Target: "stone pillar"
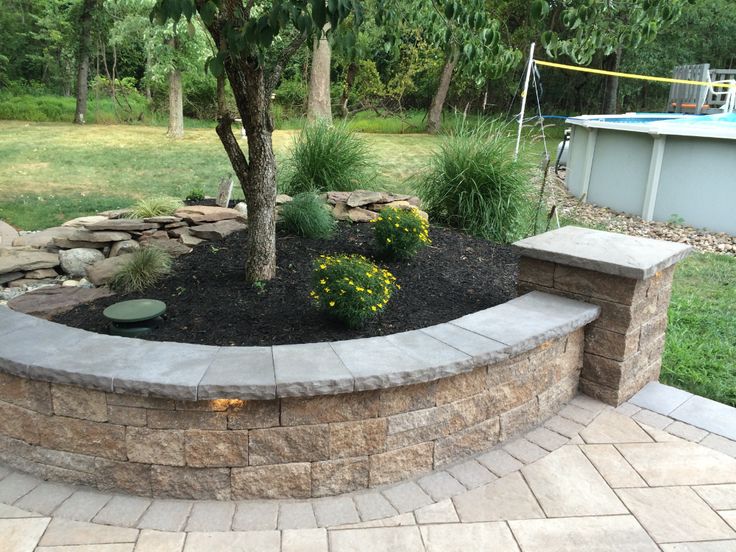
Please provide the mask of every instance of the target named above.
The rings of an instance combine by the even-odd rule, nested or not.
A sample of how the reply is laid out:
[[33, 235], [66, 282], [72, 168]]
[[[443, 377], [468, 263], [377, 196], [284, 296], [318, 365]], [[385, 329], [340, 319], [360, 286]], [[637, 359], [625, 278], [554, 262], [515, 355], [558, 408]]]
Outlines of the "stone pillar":
[[618, 405], [627, 400], [649, 382], [659, 378], [667, 321], [667, 315], [675, 264], [689, 253], [692, 248], [682, 244], [568, 226], [514, 243], [521, 256], [518, 280], [519, 295], [536, 290], [585, 301], [602, 307], [600, 317], [585, 328], [584, 362], [579, 386], [583, 392], [609, 404]]

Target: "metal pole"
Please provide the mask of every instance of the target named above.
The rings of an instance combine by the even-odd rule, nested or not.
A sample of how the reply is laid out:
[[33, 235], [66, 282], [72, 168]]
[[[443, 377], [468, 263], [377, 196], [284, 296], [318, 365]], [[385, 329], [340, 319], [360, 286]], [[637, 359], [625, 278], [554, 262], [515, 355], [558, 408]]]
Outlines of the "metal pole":
[[534, 61], [534, 57], [535, 43], [531, 43], [526, 71], [524, 86], [521, 96], [522, 99], [521, 108], [518, 121], [518, 128], [517, 137], [514, 155], [514, 160], [517, 160], [520, 146], [521, 136], [525, 112], [526, 102], [531, 72]]

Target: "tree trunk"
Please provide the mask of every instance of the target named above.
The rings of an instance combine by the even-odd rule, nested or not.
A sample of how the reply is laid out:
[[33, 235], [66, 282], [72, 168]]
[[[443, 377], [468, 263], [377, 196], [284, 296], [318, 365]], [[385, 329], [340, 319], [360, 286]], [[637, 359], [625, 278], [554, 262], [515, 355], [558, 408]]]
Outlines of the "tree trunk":
[[[605, 76], [604, 92], [602, 106], [602, 114], [615, 114], [617, 110], [617, 104], [619, 77], [615, 76]], [[619, 71], [622, 53], [621, 47], [613, 53], [605, 58], [603, 64], [605, 69], [611, 71]]]
[[329, 27], [328, 23], [319, 39], [315, 38], [313, 44], [313, 51], [309, 87], [307, 113], [307, 119], [311, 122], [320, 120], [332, 124], [331, 100], [330, 89], [331, 48], [325, 34]]
[[340, 101], [340, 108], [342, 116], [345, 120], [349, 115], [348, 103], [350, 94], [358, 69], [358, 64], [352, 61], [348, 66], [344, 85]]
[[428, 115], [427, 130], [430, 134], [434, 134], [440, 131], [442, 111], [450, 86], [453, 73], [458, 60], [458, 51], [454, 49], [446, 59], [435, 95], [433, 96]]
[[74, 121], [77, 124], [85, 124], [86, 119], [88, 92], [89, 59], [91, 48], [91, 33], [93, 12], [95, 8], [97, 0], [84, 0], [79, 22], [79, 45], [77, 59], [77, 83], [76, 106]]
[[233, 134], [229, 115], [225, 114], [220, 118], [216, 129], [242, 187], [246, 200], [248, 216], [248, 224], [245, 278], [248, 283], [271, 280], [276, 274], [276, 249], [275, 236], [276, 220], [275, 209], [276, 187], [276, 163], [272, 145], [272, 126], [269, 115], [269, 100], [266, 96], [266, 85], [263, 69], [254, 59], [240, 60], [227, 59], [225, 63], [226, 71], [247, 136], [248, 146], [248, 160]]
[[176, 68], [169, 75], [169, 117], [167, 137], [177, 139], [183, 138], [184, 134], [183, 115], [183, 101], [182, 78], [181, 72]]

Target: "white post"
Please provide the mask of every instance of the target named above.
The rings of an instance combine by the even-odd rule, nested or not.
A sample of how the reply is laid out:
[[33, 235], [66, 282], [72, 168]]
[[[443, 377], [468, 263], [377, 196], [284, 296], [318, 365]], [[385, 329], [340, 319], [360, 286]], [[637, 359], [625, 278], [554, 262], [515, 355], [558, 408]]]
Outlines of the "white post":
[[531, 72], [534, 61], [534, 57], [535, 43], [531, 43], [528, 62], [527, 65], [524, 86], [521, 96], [522, 101], [521, 106], [521, 110], [519, 116], [517, 137], [514, 155], [514, 160], [517, 160], [520, 146], [522, 128], [524, 119], [526, 102]]

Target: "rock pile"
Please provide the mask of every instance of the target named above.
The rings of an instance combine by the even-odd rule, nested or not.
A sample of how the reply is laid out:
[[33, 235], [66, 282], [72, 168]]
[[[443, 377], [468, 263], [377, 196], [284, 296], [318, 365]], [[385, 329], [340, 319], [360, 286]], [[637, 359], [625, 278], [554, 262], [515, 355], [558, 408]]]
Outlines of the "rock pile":
[[[247, 210], [244, 204], [238, 204], [232, 209], [206, 205], [183, 206], [171, 216], [160, 216], [141, 219], [131, 218], [129, 210], [108, 211], [67, 221], [63, 225], [36, 232], [20, 233], [0, 220], [0, 303], [13, 299], [18, 305], [28, 303], [28, 308], [35, 312], [40, 309], [38, 301], [27, 298], [21, 302], [14, 298], [34, 289], [47, 288], [39, 295], [60, 308], [70, 308], [81, 300], [94, 300], [99, 294], [79, 292], [73, 288], [91, 288], [107, 284], [117, 271], [127, 260], [127, 256], [142, 247], [156, 246], [176, 257], [191, 252], [191, 248], [206, 240], [217, 240], [245, 228]], [[420, 206], [419, 199], [413, 196], [363, 190], [349, 192], [329, 192], [322, 195], [338, 221], [367, 222], [376, 218], [382, 210], [389, 207], [408, 209]], [[278, 195], [276, 202], [276, 209], [293, 199], [286, 195]]]
[[0, 220], [0, 301], [11, 299], [29, 290], [51, 286], [84, 287], [100, 286], [107, 283], [119, 267], [125, 263], [127, 255], [142, 247], [156, 246], [165, 250], [173, 256], [178, 256], [191, 252], [191, 247], [207, 239], [219, 239], [231, 233], [245, 228], [245, 215], [239, 210], [209, 206], [188, 206], [177, 210], [174, 215], [137, 219], [130, 218], [127, 210], [109, 211], [93, 216], [80, 217], [69, 221], [60, 226], [36, 232], [20, 233]]

